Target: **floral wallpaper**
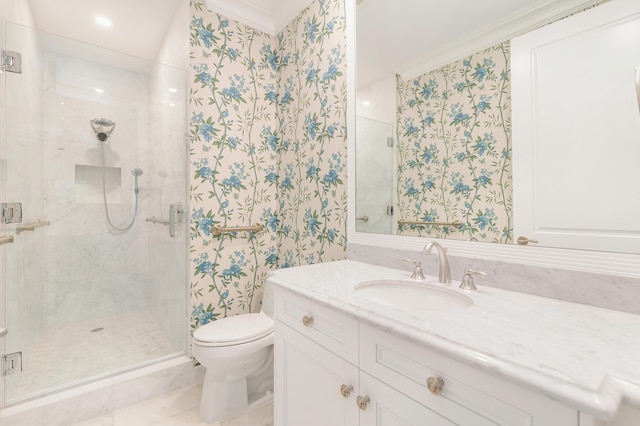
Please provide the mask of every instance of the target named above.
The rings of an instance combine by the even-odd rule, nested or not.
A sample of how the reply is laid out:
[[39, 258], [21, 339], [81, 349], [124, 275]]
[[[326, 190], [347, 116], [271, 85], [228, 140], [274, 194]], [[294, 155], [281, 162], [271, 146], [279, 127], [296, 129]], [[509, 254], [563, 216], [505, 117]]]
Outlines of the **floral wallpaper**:
[[282, 65], [280, 76], [281, 92], [278, 106], [280, 155], [277, 167], [280, 172], [279, 191], [281, 225], [277, 229], [282, 267], [336, 260], [345, 258], [347, 197], [346, 180], [346, 40], [344, 2], [340, 0], [317, 0], [278, 36]]
[[462, 226], [421, 226], [405, 225], [398, 228], [399, 234], [447, 238], [474, 238], [479, 241], [512, 242], [512, 185], [509, 42], [504, 42], [478, 53], [430, 72], [410, 81], [404, 81], [398, 76], [397, 104], [398, 172], [398, 217], [407, 220], [445, 222], [460, 221]]
[[[341, 0], [317, 0], [297, 17], [282, 33], [272, 36], [209, 11], [203, 0], [191, 0], [191, 60], [190, 131], [191, 135], [190, 242], [192, 276], [190, 286], [191, 330], [218, 318], [259, 310], [263, 285], [268, 272], [274, 269], [345, 258], [346, 240], [346, 147], [345, 115], [346, 103], [344, 10]], [[266, 229], [258, 234], [241, 232], [212, 235], [213, 225], [240, 226], [261, 223]]]

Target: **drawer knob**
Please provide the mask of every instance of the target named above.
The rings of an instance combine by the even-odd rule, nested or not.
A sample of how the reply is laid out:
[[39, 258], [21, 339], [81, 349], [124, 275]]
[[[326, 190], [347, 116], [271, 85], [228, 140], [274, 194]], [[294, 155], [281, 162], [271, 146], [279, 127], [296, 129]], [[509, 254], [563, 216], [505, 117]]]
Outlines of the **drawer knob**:
[[302, 323], [306, 326], [310, 326], [313, 322], [313, 317], [306, 315], [302, 317]]
[[344, 384], [342, 384], [340, 390], [341, 393], [343, 397], [348, 398], [349, 398], [351, 393], [353, 390], [353, 386]]
[[427, 380], [427, 385], [430, 391], [435, 395], [440, 395], [442, 392], [444, 385], [444, 380], [440, 377], [429, 377]]
[[357, 406], [362, 410], [366, 410], [370, 402], [370, 398], [367, 396], [358, 396], [356, 402]]

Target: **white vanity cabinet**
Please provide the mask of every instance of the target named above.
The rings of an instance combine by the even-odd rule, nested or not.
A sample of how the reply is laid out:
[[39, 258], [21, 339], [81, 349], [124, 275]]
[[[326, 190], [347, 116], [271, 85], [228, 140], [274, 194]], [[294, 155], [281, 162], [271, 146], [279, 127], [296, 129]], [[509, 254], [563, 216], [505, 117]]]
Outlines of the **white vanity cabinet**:
[[579, 426], [578, 412], [539, 394], [528, 391], [407, 341], [360, 322], [355, 318], [325, 307], [278, 287], [276, 293], [275, 386], [275, 426], [358, 426], [424, 425], [437, 426], [454, 425], [469, 426], [502, 425], [525, 426]]
[[277, 425], [302, 426], [350, 426], [359, 424], [359, 412], [355, 402], [359, 391], [358, 350], [358, 323], [354, 318], [345, 316], [296, 296], [280, 288], [276, 288], [275, 309], [276, 314], [275, 337], [275, 417]]

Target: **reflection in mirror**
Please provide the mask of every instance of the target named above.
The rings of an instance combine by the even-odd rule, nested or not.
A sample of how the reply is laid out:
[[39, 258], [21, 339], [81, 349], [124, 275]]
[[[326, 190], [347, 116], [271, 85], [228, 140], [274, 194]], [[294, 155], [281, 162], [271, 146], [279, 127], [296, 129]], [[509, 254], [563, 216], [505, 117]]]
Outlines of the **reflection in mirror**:
[[357, 145], [356, 172], [356, 178], [359, 183], [356, 201], [356, 230], [360, 232], [388, 233], [392, 232], [393, 196], [393, 140], [392, 124], [358, 116], [356, 120]]
[[[597, 2], [558, 0], [553, 13], [546, 16], [547, 21], [534, 17], [515, 28], [514, 24], [491, 47], [468, 51], [457, 60], [449, 60], [418, 72], [417, 62], [430, 62], [424, 58], [396, 64], [394, 71], [373, 79], [371, 65], [362, 70], [361, 64], [371, 64], [358, 48], [357, 115], [372, 118], [367, 112], [383, 105], [393, 105], [394, 111], [388, 116], [374, 118], [392, 123], [396, 143], [395, 162], [393, 234], [504, 243], [514, 243], [517, 237], [518, 212], [513, 210], [513, 188], [512, 145], [518, 142], [511, 138], [511, 36], [519, 35], [565, 16], [582, 12]], [[393, 49], [365, 50], [368, 57], [375, 56], [382, 63], [389, 51], [415, 50], [421, 37], [411, 37], [412, 28], [409, 21], [390, 21], [389, 14], [385, 14], [385, 25], [378, 25], [377, 30], [390, 39], [404, 40]], [[370, 38], [369, 27], [363, 20], [375, 20], [372, 9], [381, 14], [381, 0], [366, 0], [357, 9], [357, 43]], [[399, 225], [402, 220], [445, 223], [460, 221], [461, 227], [446, 225]], [[457, 26], [457, 19], [438, 6], [443, 13], [438, 15], [444, 22], [449, 16]], [[473, 42], [468, 31], [452, 38]], [[510, 22], [513, 11], [492, 21]], [[425, 37], [426, 50], [434, 51], [433, 40]], [[357, 134], [356, 157], [362, 143]], [[418, 5], [412, 4], [412, 16], [418, 13]], [[533, 3], [516, 5], [522, 11]], [[597, 6], [588, 13], [598, 13], [603, 6]], [[623, 181], [626, 172], [622, 170], [618, 180]], [[442, 44], [452, 43], [450, 39], [441, 40]], [[604, 3], [615, 3], [626, 0], [612, 0]], [[357, 180], [356, 193], [361, 189]], [[548, 243], [555, 248], [563, 245]], [[372, 232], [358, 227], [358, 231]]]
[[437, 225], [403, 226], [398, 229], [399, 234], [461, 239], [475, 238], [479, 241], [496, 242], [510, 242], [512, 233], [511, 150], [510, 92], [509, 79], [509, 43], [502, 43], [487, 50], [406, 81], [399, 76], [397, 81], [398, 193], [398, 214], [404, 220], [432, 222], [461, 222], [461, 226]]
[[[359, 109], [361, 115], [381, 115], [373, 111], [377, 104], [392, 104], [397, 107], [393, 119], [397, 146], [395, 210], [394, 231], [401, 235], [462, 239], [474, 238], [479, 241], [492, 242], [512, 242], [511, 130], [510, 107], [509, 43], [505, 42], [463, 59], [407, 80], [398, 75], [389, 91], [389, 78], [374, 83], [358, 91]], [[361, 151], [368, 142], [356, 127], [356, 163], [360, 165]], [[362, 181], [357, 171], [357, 203], [362, 197]], [[434, 225], [420, 224], [398, 225], [398, 221], [438, 223]], [[367, 232], [377, 232], [372, 229], [357, 224], [355, 229]], [[459, 221], [461, 226], [447, 225]], [[362, 210], [357, 204], [358, 216]]]

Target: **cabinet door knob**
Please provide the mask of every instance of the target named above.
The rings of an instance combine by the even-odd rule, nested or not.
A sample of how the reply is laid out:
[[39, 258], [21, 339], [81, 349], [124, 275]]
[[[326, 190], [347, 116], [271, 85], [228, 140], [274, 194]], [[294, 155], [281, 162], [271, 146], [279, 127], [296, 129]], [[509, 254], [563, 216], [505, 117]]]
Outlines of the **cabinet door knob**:
[[370, 398], [367, 396], [358, 396], [356, 402], [357, 406], [363, 411], [367, 409], [368, 405], [370, 402]]
[[305, 326], [310, 326], [313, 322], [313, 317], [306, 315], [304, 317], [303, 315], [302, 321]]
[[341, 393], [343, 397], [348, 398], [349, 398], [351, 393], [353, 390], [353, 386], [344, 384], [342, 384], [340, 390]]
[[444, 380], [440, 377], [429, 377], [427, 380], [427, 386], [431, 392], [435, 395], [440, 395], [442, 392], [444, 385]]

